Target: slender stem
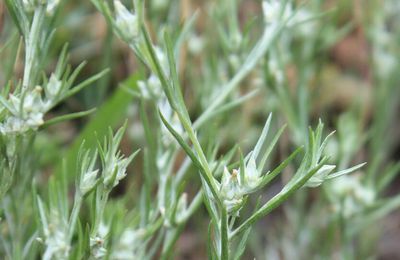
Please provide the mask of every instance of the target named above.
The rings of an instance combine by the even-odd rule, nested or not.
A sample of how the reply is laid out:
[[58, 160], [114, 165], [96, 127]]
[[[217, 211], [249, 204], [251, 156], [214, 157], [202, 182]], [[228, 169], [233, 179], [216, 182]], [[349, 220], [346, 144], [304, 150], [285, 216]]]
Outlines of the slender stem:
[[218, 205], [222, 207], [222, 202], [219, 196], [218, 188], [217, 188], [216, 184], [205, 155], [199, 142], [194, 132], [193, 128], [189, 125], [185, 124], [186, 120], [179, 114], [177, 115], [179, 115], [181, 122], [182, 122], [185, 129], [188, 133], [189, 138], [192, 142], [195, 150], [204, 169], [205, 173], [205, 179], [210, 188], [211, 191], [214, 196], [216, 201], [217, 201]]
[[221, 259], [225, 260], [229, 259], [229, 235], [228, 218], [227, 213], [225, 208], [222, 208], [221, 213]]
[[95, 236], [100, 225], [101, 220], [102, 220], [105, 208], [108, 198], [110, 191], [108, 190], [104, 190], [102, 196], [100, 200], [100, 205], [96, 214], [95, 222], [91, 233], [91, 236]]
[[[182, 125], [186, 131], [190, 140], [192, 141], [194, 148], [199, 158], [202, 170], [200, 173], [206, 182], [219, 206], [222, 206], [222, 200], [219, 198], [218, 189], [203, 151], [194, 131], [187, 111], [183, 102], [182, 94], [175, 89], [174, 83], [177, 83], [177, 77], [173, 69], [171, 70], [172, 78], [170, 80], [165, 74], [164, 70], [160, 65], [148, 32], [145, 26], [143, 26], [142, 30], [146, 44], [147, 49], [150, 55], [152, 66], [149, 67], [158, 75], [165, 94], [171, 107], [177, 114]], [[171, 53], [167, 51], [170, 63], [174, 57], [170, 57]], [[172, 68], [176, 65], [172, 62], [169, 67]], [[168, 48], [168, 37], [165, 38]]]
[[74, 204], [73, 207], [69, 222], [68, 239], [69, 243], [72, 239], [72, 237], [75, 230], [75, 228], [79, 213], [82, 203], [82, 196], [79, 194], [75, 194]]
[[40, 5], [35, 9], [31, 27], [29, 33], [25, 39], [25, 66], [22, 86], [26, 89], [32, 84], [32, 76], [36, 67], [35, 65], [37, 62], [38, 57], [37, 52], [39, 45], [40, 35], [45, 15], [45, 7], [42, 5]]

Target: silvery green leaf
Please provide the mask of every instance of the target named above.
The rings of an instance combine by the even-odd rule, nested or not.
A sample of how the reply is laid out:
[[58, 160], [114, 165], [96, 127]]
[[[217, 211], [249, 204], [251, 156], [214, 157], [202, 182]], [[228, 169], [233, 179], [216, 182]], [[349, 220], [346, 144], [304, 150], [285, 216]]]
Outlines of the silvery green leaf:
[[335, 165], [323, 165], [307, 182], [305, 185], [305, 186], [310, 187], [316, 187], [320, 185], [326, 180], [328, 176], [336, 167]]

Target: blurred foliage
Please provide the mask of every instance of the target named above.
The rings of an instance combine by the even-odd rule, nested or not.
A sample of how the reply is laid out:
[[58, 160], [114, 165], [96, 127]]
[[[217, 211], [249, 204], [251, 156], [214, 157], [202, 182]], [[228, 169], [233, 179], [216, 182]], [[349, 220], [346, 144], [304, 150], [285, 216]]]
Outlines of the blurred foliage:
[[[129, 252], [129, 256], [154, 258], [195, 259], [213, 258], [213, 249], [207, 247], [215, 237], [211, 227], [214, 220], [207, 213], [216, 201], [203, 202], [202, 183], [196, 161], [191, 162], [189, 154], [198, 139], [213, 176], [223, 181], [223, 165], [230, 171], [248, 163], [240, 154], [249, 154], [259, 140], [268, 114], [274, 113], [269, 130], [277, 133], [286, 122], [288, 131], [283, 132], [265, 163], [265, 169], [274, 169], [290, 157], [280, 176], [245, 200], [247, 204], [236, 218], [236, 224], [244, 222], [288, 184], [303, 163], [299, 156], [291, 156], [297, 147], [304, 146], [308, 152], [310, 133], [317, 140], [335, 130], [324, 148], [329, 157], [329, 165], [335, 165], [338, 173], [361, 162], [368, 164], [353, 173], [324, 182], [318, 189], [300, 189], [279, 208], [244, 231], [234, 248], [239, 256], [248, 243], [242, 259], [308, 259], [320, 258], [363, 259], [369, 258], [390, 259], [400, 258], [400, 252], [395, 241], [400, 241], [399, 216], [400, 197], [398, 190], [400, 139], [398, 114], [400, 101], [400, 23], [399, 19], [400, 3], [396, 0], [332, 0], [286, 1], [292, 10], [281, 12], [281, 17], [293, 15], [269, 40], [266, 35], [269, 7], [263, 7], [261, 1], [144, 0], [143, 18], [154, 48], [175, 57], [178, 91], [174, 92], [175, 85], [170, 87], [171, 95], [182, 96], [176, 105], [179, 116], [192, 123], [193, 136], [176, 119], [173, 108], [170, 115], [163, 113], [165, 127], [159, 116], [159, 107], [168, 107], [165, 97], [158, 99], [146, 93], [155, 71], [150, 54], [136, 49], [116, 31], [114, 9], [112, 1], [91, 1], [65, 0], [60, 2], [54, 14], [46, 20], [46, 37], [56, 28], [46, 52], [41, 54], [34, 75], [37, 84], [46, 85], [60, 60], [60, 53], [68, 42], [68, 62], [73, 70], [84, 61], [88, 61], [74, 81], [76, 86], [95, 75], [102, 75], [77, 93], [54, 105], [44, 116], [44, 123], [71, 114], [65, 121], [19, 136], [0, 135], [0, 255], [7, 259], [33, 259], [46, 255], [46, 247], [52, 238], [45, 232], [52, 225], [61, 227], [77, 245], [71, 259], [88, 259], [88, 252], [96, 252], [100, 258], [127, 259], [107, 252]], [[26, 72], [26, 39], [14, 19], [9, 4], [23, 1], [0, 1], [0, 77], [1, 97], [6, 99], [16, 91]], [[124, 165], [128, 174], [111, 192], [97, 182], [87, 196], [77, 200], [77, 185], [83, 181], [82, 159], [90, 161], [96, 149], [101, 153], [104, 139], [111, 140], [117, 136], [124, 155], [142, 149], [130, 166]], [[182, 150], [167, 128], [176, 130], [190, 147]], [[126, 135], [111, 136], [109, 129], [122, 125], [126, 119]], [[126, 8], [139, 14], [141, 1], [125, 1]], [[69, 225], [77, 202], [82, 208], [71, 232]], [[96, 160], [92, 170], [109, 167], [105, 159], [100, 156], [104, 161]], [[0, 123], [7, 118], [5, 102], [0, 103]], [[111, 13], [108, 17], [100, 3], [109, 3]], [[87, 111], [95, 106], [97, 110], [83, 117], [77, 111]], [[274, 143], [274, 136], [264, 135], [265, 143]], [[117, 161], [128, 159], [116, 152], [119, 148], [115, 147]], [[169, 51], [165, 33], [172, 39]], [[320, 120], [326, 124], [324, 130], [318, 127]], [[19, 159], [14, 164], [9, 162], [10, 157]], [[48, 227], [40, 222], [49, 219]], [[161, 85], [156, 94], [163, 92]]]

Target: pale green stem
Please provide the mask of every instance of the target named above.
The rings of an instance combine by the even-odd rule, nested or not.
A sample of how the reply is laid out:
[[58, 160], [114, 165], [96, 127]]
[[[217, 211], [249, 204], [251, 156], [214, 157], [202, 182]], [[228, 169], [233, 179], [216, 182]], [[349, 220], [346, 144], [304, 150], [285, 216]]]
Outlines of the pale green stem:
[[69, 222], [68, 239], [69, 243], [70, 243], [75, 230], [76, 224], [78, 217], [79, 213], [83, 200], [82, 196], [80, 194], [76, 194], [75, 196], [74, 203], [72, 211]]
[[95, 224], [94, 225], [91, 234], [92, 237], [95, 236], [97, 232], [100, 225], [101, 220], [102, 221], [105, 208], [108, 198], [110, 191], [111, 190], [104, 190], [103, 195], [100, 201], [100, 205], [98, 210], [96, 214]]
[[224, 260], [226, 259], [227, 260], [229, 259], [229, 240], [230, 240], [229, 236], [229, 232], [228, 215], [226, 211], [226, 209], [222, 208], [221, 213], [221, 228], [220, 226], [221, 234], [221, 259]]
[[40, 5], [35, 9], [31, 27], [29, 33], [25, 39], [25, 66], [23, 79], [23, 83], [22, 85], [24, 89], [26, 89], [31, 86], [32, 82], [32, 77], [34, 70], [36, 67], [37, 60], [38, 58], [37, 51], [39, 47], [40, 33], [42, 32], [42, 28], [45, 15], [45, 6]]
[[218, 204], [218, 205], [222, 207], [222, 202], [219, 196], [218, 188], [217, 187], [213, 176], [207, 161], [206, 157], [198, 140], [190, 123], [186, 120], [185, 116], [180, 113], [177, 113], [180, 120], [180, 121], [187, 132], [189, 138], [192, 142], [195, 150], [203, 167], [205, 174], [205, 180], [207, 183]]

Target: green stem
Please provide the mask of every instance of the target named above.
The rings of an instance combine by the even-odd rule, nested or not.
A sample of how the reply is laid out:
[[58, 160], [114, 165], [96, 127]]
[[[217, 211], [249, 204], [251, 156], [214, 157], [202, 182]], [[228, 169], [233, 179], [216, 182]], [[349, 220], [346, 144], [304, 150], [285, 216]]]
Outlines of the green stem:
[[222, 260], [229, 259], [229, 235], [228, 218], [227, 214], [226, 209], [223, 208], [221, 211], [221, 258]]
[[72, 239], [73, 234], [75, 230], [75, 228], [79, 213], [82, 203], [83, 202], [82, 197], [80, 194], [76, 194], [75, 196], [74, 203], [72, 211], [69, 222], [68, 238], [68, 242], [70, 243]]
[[39, 43], [40, 35], [45, 15], [45, 6], [40, 5], [35, 9], [31, 27], [29, 33], [25, 39], [25, 66], [23, 79], [23, 83], [22, 85], [25, 90], [32, 85], [32, 76], [36, 67], [35, 65], [37, 61], [38, 57], [37, 52], [39, 47]]
[[100, 225], [101, 220], [103, 219], [103, 215], [110, 191], [111, 190], [104, 190], [102, 196], [100, 200], [100, 205], [96, 213], [95, 223], [94, 224], [91, 234], [92, 237], [95, 236]]
[[192, 141], [195, 150], [203, 167], [205, 174], [205, 179], [210, 188], [211, 191], [216, 201], [222, 209], [223, 205], [221, 198], [219, 197], [219, 193], [207, 160], [205, 155], [192, 127], [188, 124], [183, 116], [179, 112], [178, 115], [179, 116], [183, 126], [187, 132], [190, 140]]

